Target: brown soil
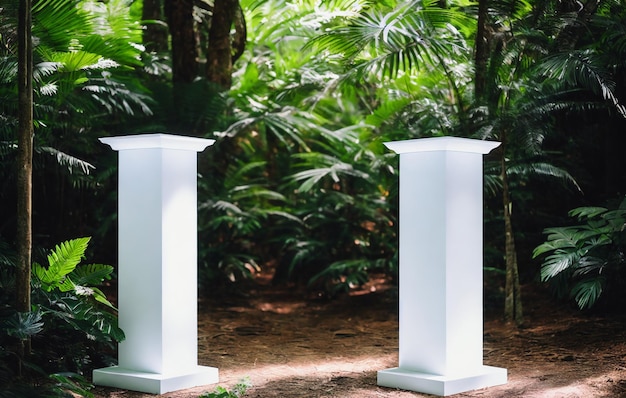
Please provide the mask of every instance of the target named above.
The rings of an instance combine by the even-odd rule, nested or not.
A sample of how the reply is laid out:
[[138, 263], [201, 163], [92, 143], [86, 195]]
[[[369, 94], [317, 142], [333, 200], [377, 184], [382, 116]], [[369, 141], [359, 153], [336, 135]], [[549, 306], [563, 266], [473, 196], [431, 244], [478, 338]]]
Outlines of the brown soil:
[[[274, 287], [261, 278], [247, 293], [247, 297], [231, 295], [217, 299], [202, 299], [199, 305], [199, 364], [220, 368], [220, 383], [161, 395], [168, 398], [196, 398], [204, 392], [212, 392], [217, 385], [230, 389], [238, 382], [247, 377], [252, 385], [244, 395], [248, 398], [338, 397], [355, 398], [391, 397], [395, 398], [426, 397], [431, 395], [380, 387], [376, 383], [376, 371], [398, 366], [398, 338], [397, 291], [381, 278], [374, 278], [364, 289], [334, 300], [312, 300], [292, 289]], [[556, 304], [546, 293], [528, 286], [524, 291], [526, 324], [522, 330], [505, 324], [498, 313], [486, 312], [484, 332], [484, 364], [508, 369], [508, 384], [459, 394], [452, 397], [594, 398], [599, 397], [626, 397], [626, 319], [584, 315], [569, 306]], [[155, 396], [110, 388], [97, 387], [94, 391], [97, 398], [146, 398]]]

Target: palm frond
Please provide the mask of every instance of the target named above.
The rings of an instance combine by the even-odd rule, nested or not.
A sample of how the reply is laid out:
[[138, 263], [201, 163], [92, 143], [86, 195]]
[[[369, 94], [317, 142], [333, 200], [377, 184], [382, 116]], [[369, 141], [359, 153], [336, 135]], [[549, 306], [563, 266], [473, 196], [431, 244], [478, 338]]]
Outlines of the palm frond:
[[343, 55], [346, 63], [360, 76], [381, 73], [395, 78], [400, 71], [408, 71], [426, 66], [438, 65], [442, 59], [454, 54], [458, 57], [467, 53], [464, 42], [450, 21], [464, 21], [463, 14], [450, 10], [445, 10], [433, 7], [425, 9], [423, 5], [429, 3], [418, 1], [413, 1], [402, 4], [390, 12], [384, 12], [378, 9], [369, 10], [361, 14], [358, 18], [352, 19], [347, 26], [332, 29], [307, 43], [307, 47], [324, 50]]
[[533, 250], [533, 258], [535, 258], [550, 251], [554, 251], [564, 249], [569, 250], [577, 248], [577, 241], [575, 235], [578, 229], [574, 227], [556, 227], [552, 228], [546, 228], [543, 233], [547, 235], [547, 240]]
[[576, 188], [581, 193], [582, 189], [572, 175], [565, 170], [555, 165], [544, 162], [534, 162], [532, 163], [518, 164], [510, 165], [507, 169], [507, 173], [512, 177], [528, 176], [533, 175], [551, 179]]
[[543, 262], [540, 275], [542, 281], [550, 280], [562, 272], [571, 269], [581, 256], [581, 252], [577, 251], [566, 251], [558, 249], [551, 255], [547, 256], [544, 262]]
[[605, 282], [605, 278], [601, 277], [597, 277], [577, 282], [572, 288], [571, 295], [577, 303], [580, 309], [587, 309], [593, 306], [602, 294]]
[[615, 93], [616, 86], [609, 72], [601, 63], [597, 53], [590, 49], [573, 51], [565, 54], [562, 53], [546, 57], [543, 60], [537, 67], [539, 71], [549, 78], [557, 81], [564, 82], [572, 86], [584, 88], [600, 96], [605, 100], [609, 101], [619, 114], [626, 118], [626, 107], [619, 100]]
[[[137, 82], [126, 80], [121, 76], [116, 76], [106, 71], [95, 71], [89, 78], [86, 83], [82, 88], [83, 91], [88, 93], [94, 102], [107, 109], [108, 113], [120, 112], [130, 116], [134, 115], [139, 111], [142, 116], [150, 116], [154, 113], [152, 109], [153, 100], [144, 87], [137, 85]], [[95, 74], [99, 72], [99, 76]]]
[[568, 214], [572, 217], [576, 217], [580, 220], [584, 219], [595, 218], [600, 215], [605, 214], [609, 210], [604, 207], [599, 207], [589, 206], [587, 207], [581, 207], [570, 210]]
[[313, 188], [323, 179], [329, 177], [336, 183], [340, 181], [340, 176], [350, 176], [368, 180], [369, 174], [361, 171], [354, 168], [352, 164], [346, 163], [332, 156], [327, 155], [320, 153], [315, 152], [309, 153], [294, 154], [294, 158], [302, 160], [301, 166], [307, 167], [307, 169], [293, 174], [287, 178], [294, 182], [302, 182], [297, 189], [301, 192], [307, 192]]
[[90, 163], [75, 157], [57, 149], [47, 146], [36, 146], [35, 151], [39, 153], [43, 153], [53, 156], [59, 166], [65, 167], [69, 174], [73, 174], [78, 173], [85, 175], [89, 175], [91, 171], [96, 168]]
[[0, 84], [8, 84], [13, 82], [16, 80], [18, 67], [17, 59], [12, 57], [0, 57]]
[[[232, 137], [254, 129], [263, 129], [272, 134], [289, 150], [296, 144], [305, 150], [309, 150], [308, 146], [305, 141], [301, 130], [303, 126], [312, 126], [306, 118], [301, 116], [296, 109], [290, 107], [286, 107], [275, 111], [268, 111], [242, 119], [230, 125], [225, 131], [214, 133], [218, 136]], [[264, 108], [267, 106], [259, 104]]]
[[33, 3], [32, 13], [33, 23], [33, 36], [37, 37], [40, 43], [51, 50], [66, 51], [71, 45], [72, 41], [79, 37], [86, 36], [92, 33], [92, 22], [94, 17], [79, 9], [76, 2], [64, 0], [35, 0]]

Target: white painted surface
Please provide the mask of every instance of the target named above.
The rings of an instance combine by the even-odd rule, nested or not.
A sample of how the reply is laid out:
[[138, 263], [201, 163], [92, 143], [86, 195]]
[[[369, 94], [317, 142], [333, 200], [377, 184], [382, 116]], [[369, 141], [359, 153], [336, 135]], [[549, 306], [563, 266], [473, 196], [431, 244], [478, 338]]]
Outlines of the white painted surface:
[[94, 383], [152, 393], [160, 393], [218, 382], [217, 368], [198, 366], [197, 358], [197, 153], [213, 144], [213, 140], [158, 134], [104, 138], [100, 140], [119, 152], [119, 187], [118, 199], [119, 247], [118, 292], [119, 324], [127, 338], [119, 344], [119, 366], [93, 371]]
[[483, 366], [483, 287], [482, 283], [483, 251], [483, 179], [482, 156], [497, 147], [500, 143], [449, 137], [442, 137], [385, 143], [387, 147], [400, 154], [399, 291], [399, 367], [378, 372], [378, 385], [443, 395], [481, 388], [506, 382], [506, 370]]

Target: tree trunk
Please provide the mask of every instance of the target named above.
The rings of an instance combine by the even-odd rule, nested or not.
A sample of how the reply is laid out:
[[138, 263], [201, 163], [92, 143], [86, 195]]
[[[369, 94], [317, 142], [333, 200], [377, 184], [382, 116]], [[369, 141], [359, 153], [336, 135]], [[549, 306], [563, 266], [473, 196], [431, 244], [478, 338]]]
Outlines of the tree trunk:
[[487, 64], [489, 53], [488, 40], [486, 33], [486, 25], [488, 13], [488, 0], [479, 0], [478, 5], [478, 15], [476, 36], [475, 43], [475, 77], [474, 81], [475, 85], [475, 98], [477, 102], [481, 103], [486, 94]]
[[514, 234], [512, 223], [512, 203], [509, 192], [505, 152], [506, 146], [506, 136], [503, 132], [502, 141], [501, 171], [503, 203], [504, 211], [505, 233], [506, 280], [505, 285], [505, 309], [504, 314], [506, 322], [513, 322], [518, 326], [523, 325], [523, 314], [519, 276]]
[[[17, 229], [16, 233], [17, 251], [16, 306], [17, 312], [31, 312], [31, 291], [30, 287], [32, 246], [32, 167], [33, 145], [33, 87], [32, 83], [33, 65], [31, 31], [32, 27], [31, 0], [20, 0], [18, 23], [18, 83], [19, 119], [18, 123], [17, 192]], [[20, 355], [30, 354], [30, 340], [20, 344]]]
[[164, 21], [163, 8], [162, 0], [143, 0], [142, 19], [144, 21], [145, 27], [143, 31], [143, 36], [142, 40], [147, 52], [164, 52], [168, 50], [168, 34], [167, 27]]
[[172, 80], [175, 85], [179, 83], [189, 83], [193, 82], [197, 75], [197, 62], [196, 39], [194, 31], [193, 6], [193, 0], [166, 0], [165, 9], [171, 37], [172, 57]]
[[206, 76], [208, 80], [217, 84], [227, 91], [232, 85], [233, 54], [233, 47], [231, 43], [231, 27], [232, 27], [240, 7], [237, 0], [215, 0], [209, 33], [208, 48], [206, 52], [207, 62]]

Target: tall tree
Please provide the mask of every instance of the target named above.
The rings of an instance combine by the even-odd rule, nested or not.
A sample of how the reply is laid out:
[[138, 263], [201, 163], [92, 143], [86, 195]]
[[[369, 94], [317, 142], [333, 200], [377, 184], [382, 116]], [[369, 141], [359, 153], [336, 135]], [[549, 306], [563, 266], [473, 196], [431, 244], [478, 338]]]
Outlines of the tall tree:
[[[18, 127], [17, 218], [17, 229], [16, 233], [17, 249], [17, 273], [16, 286], [17, 296], [16, 309], [20, 312], [30, 312], [31, 303], [30, 298], [31, 259], [32, 253], [32, 168], [33, 146], [33, 86], [32, 82], [33, 72], [33, 62], [31, 34], [32, 30], [31, 0], [21, 0], [19, 5], [18, 22], [18, 102], [19, 106]], [[30, 350], [30, 344], [27, 340], [25, 346], [22, 346], [22, 354], [28, 354]]]
[[181, 83], [191, 83], [197, 76], [197, 53], [196, 36], [194, 31], [193, 8], [193, 0], [166, 0], [165, 5], [165, 11], [171, 37], [172, 65], [173, 81], [175, 85]]
[[488, 13], [488, 0], [478, 0], [478, 12], [476, 33], [474, 53], [475, 71], [474, 83], [475, 87], [475, 98], [480, 101], [484, 97], [486, 89], [487, 61], [488, 63], [489, 53], [488, 40], [486, 28]]
[[[208, 80], [217, 84], [225, 89], [230, 89], [232, 81], [233, 64], [241, 54], [245, 45], [245, 23], [242, 15], [242, 11], [238, 0], [215, 0], [211, 21], [208, 40], [208, 47], [206, 50], [206, 57], [207, 61], [206, 74]], [[235, 39], [232, 38], [231, 31], [234, 24], [235, 28]]]

